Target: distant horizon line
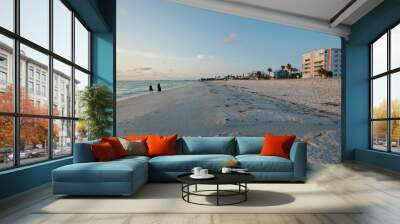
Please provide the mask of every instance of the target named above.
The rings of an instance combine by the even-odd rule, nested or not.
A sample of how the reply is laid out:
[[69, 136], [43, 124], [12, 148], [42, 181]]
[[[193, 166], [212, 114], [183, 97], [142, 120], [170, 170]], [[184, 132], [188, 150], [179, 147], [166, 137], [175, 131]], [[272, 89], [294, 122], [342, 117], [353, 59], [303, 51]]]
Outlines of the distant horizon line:
[[198, 81], [201, 79], [122, 79], [118, 80], [118, 79], [115, 81]]

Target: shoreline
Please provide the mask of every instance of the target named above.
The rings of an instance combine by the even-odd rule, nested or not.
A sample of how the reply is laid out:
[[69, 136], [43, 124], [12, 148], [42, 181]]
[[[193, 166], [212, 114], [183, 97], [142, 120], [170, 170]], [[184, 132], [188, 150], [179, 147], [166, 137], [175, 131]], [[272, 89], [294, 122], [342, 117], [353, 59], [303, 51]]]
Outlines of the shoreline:
[[[160, 92], [155, 91], [151, 92], [150, 91], [146, 93], [139, 94], [117, 98], [117, 100], [115, 101], [119, 102], [123, 101], [142, 96], [150, 95], [154, 94], [158, 94]], [[180, 88], [186, 87], [194, 84], [200, 81], [193, 81], [192, 83], [185, 85], [174, 87], [167, 89], [161, 91], [161, 93], [173, 90]], [[187, 80], [183, 80], [181, 81], [185, 81]]]

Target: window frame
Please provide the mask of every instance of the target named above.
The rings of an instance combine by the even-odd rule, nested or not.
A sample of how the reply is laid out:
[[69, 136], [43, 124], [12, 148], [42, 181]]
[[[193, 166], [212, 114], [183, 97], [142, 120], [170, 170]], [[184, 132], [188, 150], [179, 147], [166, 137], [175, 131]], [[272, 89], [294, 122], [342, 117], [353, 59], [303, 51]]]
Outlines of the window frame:
[[[14, 19], [13, 32], [0, 26], [0, 35], [13, 39], [13, 58], [12, 73], [14, 80], [14, 87], [13, 112], [4, 112], [0, 111], [0, 116], [9, 116], [13, 118], [13, 166], [0, 168], [0, 172], [3, 171], [45, 162], [50, 160], [59, 159], [72, 156], [74, 151], [75, 135], [75, 123], [80, 119], [75, 114], [75, 108], [72, 107], [70, 116], [59, 116], [53, 115], [53, 59], [63, 63], [71, 67], [71, 83], [75, 83], [75, 69], [87, 74], [89, 78], [88, 86], [92, 86], [91, 59], [91, 41], [92, 31], [79, 15], [72, 8], [65, 0], [59, 0], [67, 9], [71, 11], [71, 16], [70, 21], [72, 29], [70, 34], [71, 36], [71, 58], [67, 59], [53, 51], [53, 36], [54, 30], [53, 26], [54, 22], [53, 11], [53, 0], [48, 0], [49, 4], [49, 45], [48, 49], [27, 39], [20, 35], [20, 0], [13, 0]], [[48, 113], [45, 115], [21, 113], [20, 108], [20, 52], [20, 45], [22, 44], [48, 56], [49, 60], [48, 65], [48, 77], [46, 92], [48, 99]], [[20, 157], [20, 119], [25, 117], [30, 118], [43, 118], [47, 119], [48, 125], [48, 133], [47, 140], [49, 144], [47, 145], [48, 157], [40, 161], [31, 163], [21, 164]], [[54, 159], [53, 151], [53, 120], [63, 120], [70, 121], [72, 126], [71, 141], [71, 153], [68, 155], [56, 156]], [[75, 63], [75, 18], [81, 23], [88, 32], [88, 63], [89, 61], [88, 70]], [[72, 106], [75, 102], [75, 90], [74, 85], [71, 86], [72, 98]], [[30, 74], [26, 73], [27, 80], [30, 80]], [[35, 75], [36, 70], [33, 70], [34, 80], [36, 79]]]
[[[369, 150], [395, 154], [400, 154], [400, 152], [396, 152], [392, 151], [392, 138], [391, 134], [392, 130], [392, 121], [400, 121], [400, 117], [392, 117], [392, 105], [391, 93], [392, 87], [391, 82], [392, 76], [399, 72], [400, 72], [400, 67], [395, 68], [391, 69], [391, 30], [396, 27], [400, 25], [400, 21], [398, 21], [386, 29], [368, 44], [369, 50]], [[387, 103], [386, 107], [387, 113], [386, 118], [373, 118], [373, 81], [382, 77], [386, 77], [387, 95]], [[374, 75], [373, 72], [373, 44], [385, 35], [387, 35], [387, 64], [386, 71], [382, 73]], [[374, 148], [373, 127], [373, 122], [377, 121], [387, 121], [387, 130], [386, 149], [385, 151]]]

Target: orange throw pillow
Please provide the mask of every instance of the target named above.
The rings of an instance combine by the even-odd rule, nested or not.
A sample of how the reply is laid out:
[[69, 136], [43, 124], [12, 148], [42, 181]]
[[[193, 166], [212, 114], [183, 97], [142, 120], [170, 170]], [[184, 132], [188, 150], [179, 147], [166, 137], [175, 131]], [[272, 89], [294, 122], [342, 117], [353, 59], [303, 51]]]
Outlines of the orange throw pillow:
[[124, 138], [130, 141], [140, 141], [138, 140], [145, 142], [146, 142], [146, 141], [148, 137], [147, 135], [139, 136], [129, 135], [125, 135]]
[[294, 135], [279, 136], [269, 135], [268, 134], [264, 136], [264, 144], [262, 149], [260, 155], [265, 156], [276, 156], [283, 157], [287, 159], [290, 159], [290, 149], [296, 138], [296, 136]]
[[147, 139], [148, 152], [148, 156], [152, 157], [166, 155], [176, 155], [176, 145], [177, 135], [168, 136], [164, 136], [150, 135]]
[[101, 142], [108, 142], [112, 147], [114, 151], [117, 158], [125, 157], [126, 155], [126, 151], [121, 143], [117, 137], [103, 137], [102, 139], [101, 137]]
[[115, 152], [110, 143], [106, 142], [104, 142], [97, 144], [93, 144], [91, 145], [91, 149], [96, 159], [96, 160], [101, 162], [113, 160], [117, 158], [117, 157], [115, 154]]

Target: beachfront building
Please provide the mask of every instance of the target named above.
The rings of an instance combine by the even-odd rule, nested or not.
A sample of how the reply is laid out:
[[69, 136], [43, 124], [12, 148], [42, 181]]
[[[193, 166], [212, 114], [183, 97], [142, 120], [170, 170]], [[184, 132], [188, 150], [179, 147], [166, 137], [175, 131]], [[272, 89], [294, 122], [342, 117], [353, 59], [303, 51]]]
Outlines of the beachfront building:
[[341, 76], [341, 49], [337, 48], [324, 48], [326, 49], [321, 49], [304, 53], [302, 56], [302, 60], [303, 78], [309, 78], [318, 77], [320, 76], [318, 72], [321, 68], [332, 72], [333, 76]]
[[299, 78], [301, 77], [301, 73], [300, 73], [299, 69], [295, 68], [290, 68], [289, 70], [286, 66], [284, 69], [275, 70], [272, 77], [276, 79]]

